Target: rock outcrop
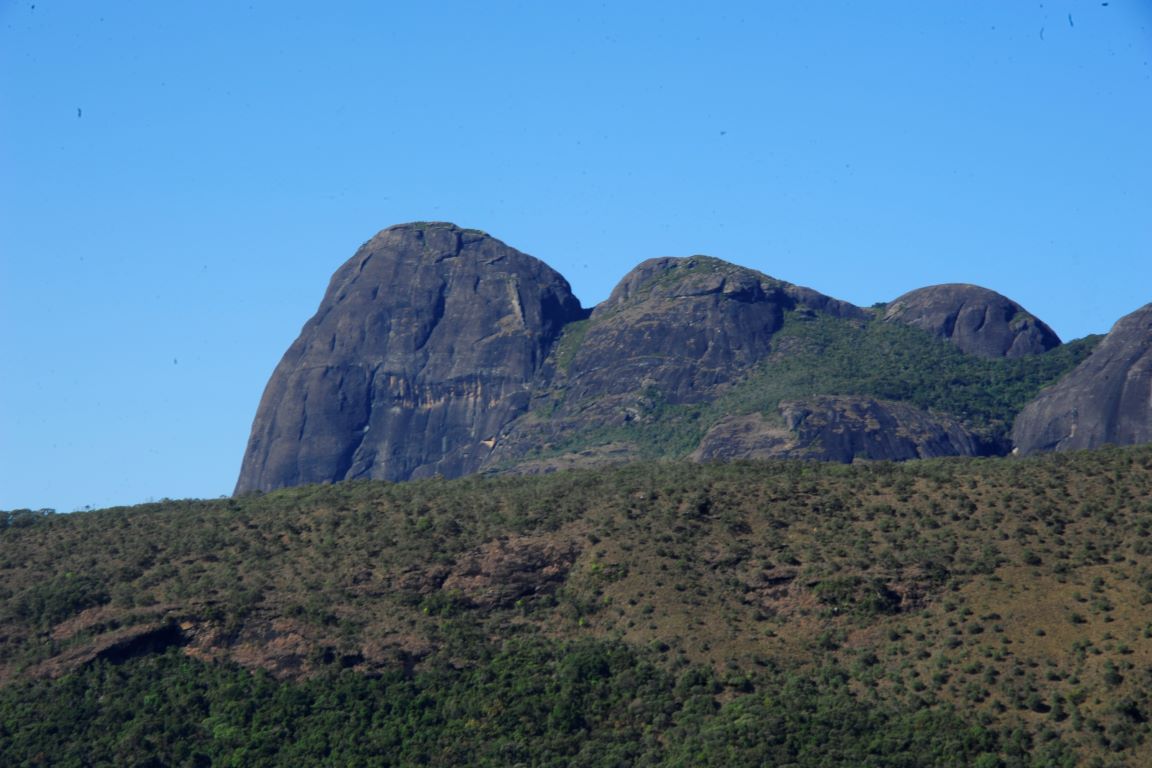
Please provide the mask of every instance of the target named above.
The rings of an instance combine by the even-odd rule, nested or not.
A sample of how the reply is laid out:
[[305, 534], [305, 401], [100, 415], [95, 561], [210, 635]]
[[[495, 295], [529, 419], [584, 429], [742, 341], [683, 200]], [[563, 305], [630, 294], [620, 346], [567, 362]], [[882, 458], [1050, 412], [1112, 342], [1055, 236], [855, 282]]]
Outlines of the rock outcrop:
[[[877, 313], [712, 257], [651, 258], [628, 272], [605, 301], [590, 311], [583, 309], [563, 277], [541, 262], [481, 232], [443, 223], [413, 223], [382, 230], [336, 271], [318, 310], [280, 361], [258, 407], [236, 489], [239, 494], [301, 484], [361, 478], [397, 481], [440, 475], [454, 477], [476, 472], [547, 472], [566, 467], [595, 467], [642, 458], [693, 457], [701, 461], [769, 456], [840, 461], [987, 454], [1008, 449], [1003, 417], [989, 428], [989, 412], [947, 415], [951, 401], [937, 395], [930, 413], [898, 399], [902, 389], [890, 386], [892, 368], [916, 363], [878, 348], [876, 359], [844, 352], [844, 339], [865, 339], [880, 319]], [[946, 284], [911, 292], [891, 303], [881, 320], [908, 324], [987, 358], [1021, 357], [1045, 351], [1060, 343], [1047, 326], [1001, 295], [975, 286]], [[1117, 425], [1139, 421], [1137, 395], [1125, 391], [1114, 396]], [[1119, 427], [1106, 433], [1119, 442], [1138, 435]], [[757, 415], [775, 408], [780, 417], [766, 420]]]
[[1018, 453], [1025, 454], [1043, 451], [1061, 451], [1096, 448], [1107, 444], [1128, 445], [1152, 442], [1152, 303], [1119, 320], [1101, 342], [1083, 362], [1054, 385], [1043, 391], [1020, 412], [1013, 425], [1012, 440]]
[[758, 413], [724, 418], [710, 429], [691, 458], [698, 461], [776, 458], [807, 459], [848, 463], [857, 460], [903, 460], [949, 456], [975, 456], [983, 453], [979, 442], [957, 419], [944, 415], [930, 414], [910, 404], [859, 396], [821, 396], [800, 400], [781, 402], [779, 412], [783, 423], [773, 423]]
[[[559, 343], [555, 368], [550, 372], [534, 410], [548, 414], [546, 419], [529, 416], [512, 423], [498, 440], [488, 466], [540, 472], [568, 466], [600, 466], [639, 457], [626, 442], [608, 442], [608, 450], [591, 450], [580, 437], [658, 421], [680, 405], [707, 402], [769, 357], [775, 337], [789, 312], [811, 318], [818, 313], [861, 323], [871, 318], [867, 310], [710, 256], [648, 259], [626, 274], [604, 302], [596, 306], [588, 320]], [[556, 454], [556, 447], [582, 443], [576, 452]], [[541, 462], [535, 458], [542, 448], [549, 457]]]
[[912, 290], [889, 303], [883, 319], [910, 325], [953, 343], [966, 353], [993, 358], [1038, 354], [1060, 345], [1060, 339], [1048, 326], [1010, 299], [989, 289], [967, 284], [944, 284]]
[[657, 392], [664, 402], [679, 403], [707, 398], [713, 387], [730, 380], [768, 355], [773, 335], [782, 327], [785, 312], [799, 308], [859, 319], [868, 316], [858, 307], [715, 258], [699, 257], [649, 259], [623, 277], [608, 299], [593, 310], [587, 329], [568, 369], [566, 397], [577, 404], [590, 398], [648, 390]]
[[487, 607], [512, 607], [517, 602], [550, 594], [562, 585], [579, 554], [579, 548], [572, 542], [559, 542], [546, 538], [515, 537], [486, 543], [473, 552], [462, 556], [447, 573], [439, 588], [449, 594], [457, 595], [469, 605]]
[[483, 233], [439, 222], [395, 226], [378, 233], [335, 273], [318, 310], [284, 356], [269, 381], [255, 417], [236, 492], [265, 491], [284, 486], [358, 478], [400, 480], [434, 475], [457, 476], [479, 469], [503, 427], [526, 410], [539, 372], [563, 326], [586, 315], [564, 278], [544, 264]]

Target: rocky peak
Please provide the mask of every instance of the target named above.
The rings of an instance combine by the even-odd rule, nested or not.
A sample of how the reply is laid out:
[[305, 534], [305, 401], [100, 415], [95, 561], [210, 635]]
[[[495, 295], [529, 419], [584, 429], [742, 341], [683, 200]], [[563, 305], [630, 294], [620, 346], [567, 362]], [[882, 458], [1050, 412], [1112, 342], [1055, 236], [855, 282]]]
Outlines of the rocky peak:
[[637, 302], [659, 298], [670, 299], [714, 295], [754, 301], [763, 298], [765, 284], [771, 289], [782, 283], [757, 272], [708, 256], [666, 257], [649, 259], [641, 263], [622, 278], [608, 298], [594, 310], [594, 314], [605, 315]]
[[656, 389], [668, 402], [683, 402], [708, 396], [710, 387], [728, 380], [769, 354], [772, 336], [781, 328], [786, 312], [802, 306], [864, 318], [863, 310], [752, 270], [707, 256], [651, 259], [641, 263], [622, 279], [607, 300], [595, 308], [579, 349], [575, 352], [569, 372], [570, 398], [577, 400], [607, 394]]
[[564, 325], [586, 315], [564, 278], [544, 264], [479, 231], [463, 229], [447, 223], [415, 223], [391, 227], [378, 233], [335, 273], [320, 306], [276, 368], [258, 408], [236, 492], [362, 477], [397, 480], [440, 473], [453, 476], [476, 470], [490, 448], [490, 437], [527, 408], [534, 379]]
[[912, 290], [889, 303], [884, 315], [885, 320], [904, 323], [922, 329], [939, 338], [950, 341], [965, 352], [986, 357], [1015, 357], [1040, 353], [1060, 345], [1060, 339], [1047, 325], [1029, 313], [1017, 303], [994, 291], [971, 284], [943, 284]]

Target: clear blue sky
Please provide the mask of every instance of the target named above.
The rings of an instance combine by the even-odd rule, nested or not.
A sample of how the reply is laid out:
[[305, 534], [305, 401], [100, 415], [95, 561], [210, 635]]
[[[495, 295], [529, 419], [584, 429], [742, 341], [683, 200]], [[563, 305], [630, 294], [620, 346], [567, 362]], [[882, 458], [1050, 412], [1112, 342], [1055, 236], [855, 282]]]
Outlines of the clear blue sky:
[[1102, 331], [1152, 296], [1152, 0], [1096, 2], [915, 1], [538, 3], [532, 2], [214, 2], [0, 0], [0, 509], [98, 506], [230, 494], [262, 388], [279, 358], [317, 306], [331, 273], [377, 230], [395, 223], [431, 218], [483, 229], [560, 270], [587, 307], [601, 301], [629, 267], [652, 256], [708, 253], [865, 306], [940, 281], [979, 283], [1013, 297], [1068, 339]]

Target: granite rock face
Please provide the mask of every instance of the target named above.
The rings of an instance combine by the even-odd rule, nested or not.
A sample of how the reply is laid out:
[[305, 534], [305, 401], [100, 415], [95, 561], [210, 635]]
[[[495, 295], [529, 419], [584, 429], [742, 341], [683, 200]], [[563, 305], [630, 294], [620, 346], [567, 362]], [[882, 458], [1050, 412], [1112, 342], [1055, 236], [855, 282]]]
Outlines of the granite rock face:
[[957, 420], [949, 416], [930, 414], [910, 404], [859, 396], [820, 396], [801, 400], [782, 402], [778, 410], [784, 424], [773, 424], [758, 413], [724, 418], [710, 429], [692, 456], [697, 461], [776, 458], [807, 459], [847, 463], [857, 460], [904, 460], [950, 456], [978, 456], [983, 452], [978, 440]]
[[335, 273], [318, 310], [284, 356], [269, 381], [255, 419], [235, 492], [265, 491], [285, 486], [357, 478], [400, 480], [434, 475], [457, 476], [477, 470], [503, 427], [526, 410], [540, 369], [565, 324], [587, 316], [564, 278], [544, 264], [483, 233], [439, 222], [395, 226], [378, 233]]
[[1130, 445], [1152, 442], [1152, 303], [1119, 320], [1101, 342], [1083, 362], [1054, 385], [1043, 391], [1020, 412], [1013, 425], [1012, 438], [1016, 452], [1023, 454], [1045, 451], [1062, 451], [1096, 448], [1107, 444]]
[[885, 311], [884, 319], [910, 325], [953, 343], [966, 353], [988, 357], [1015, 357], [1041, 353], [1060, 345], [1060, 339], [1047, 325], [1027, 312], [1019, 304], [989, 289], [967, 284], [944, 284], [913, 290], [892, 301]]

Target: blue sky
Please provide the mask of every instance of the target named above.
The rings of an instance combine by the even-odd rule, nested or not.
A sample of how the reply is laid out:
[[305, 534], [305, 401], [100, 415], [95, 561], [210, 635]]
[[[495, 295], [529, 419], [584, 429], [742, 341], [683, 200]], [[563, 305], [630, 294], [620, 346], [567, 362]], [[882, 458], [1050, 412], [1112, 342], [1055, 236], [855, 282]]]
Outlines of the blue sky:
[[333, 271], [380, 228], [409, 220], [447, 220], [488, 232], [560, 270], [587, 307], [603, 299], [628, 268], [652, 256], [708, 253], [865, 306], [940, 281], [980, 283], [1016, 299], [1068, 339], [1102, 331], [1152, 296], [1152, 0], [1096, 2], [633, 2], [629, 3], [111, 2], [0, 0], [0, 321], [5, 364], [0, 383], [0, 508], [76, 508], [231, 493], [260, 393], [276, 362], [315, 309]]

